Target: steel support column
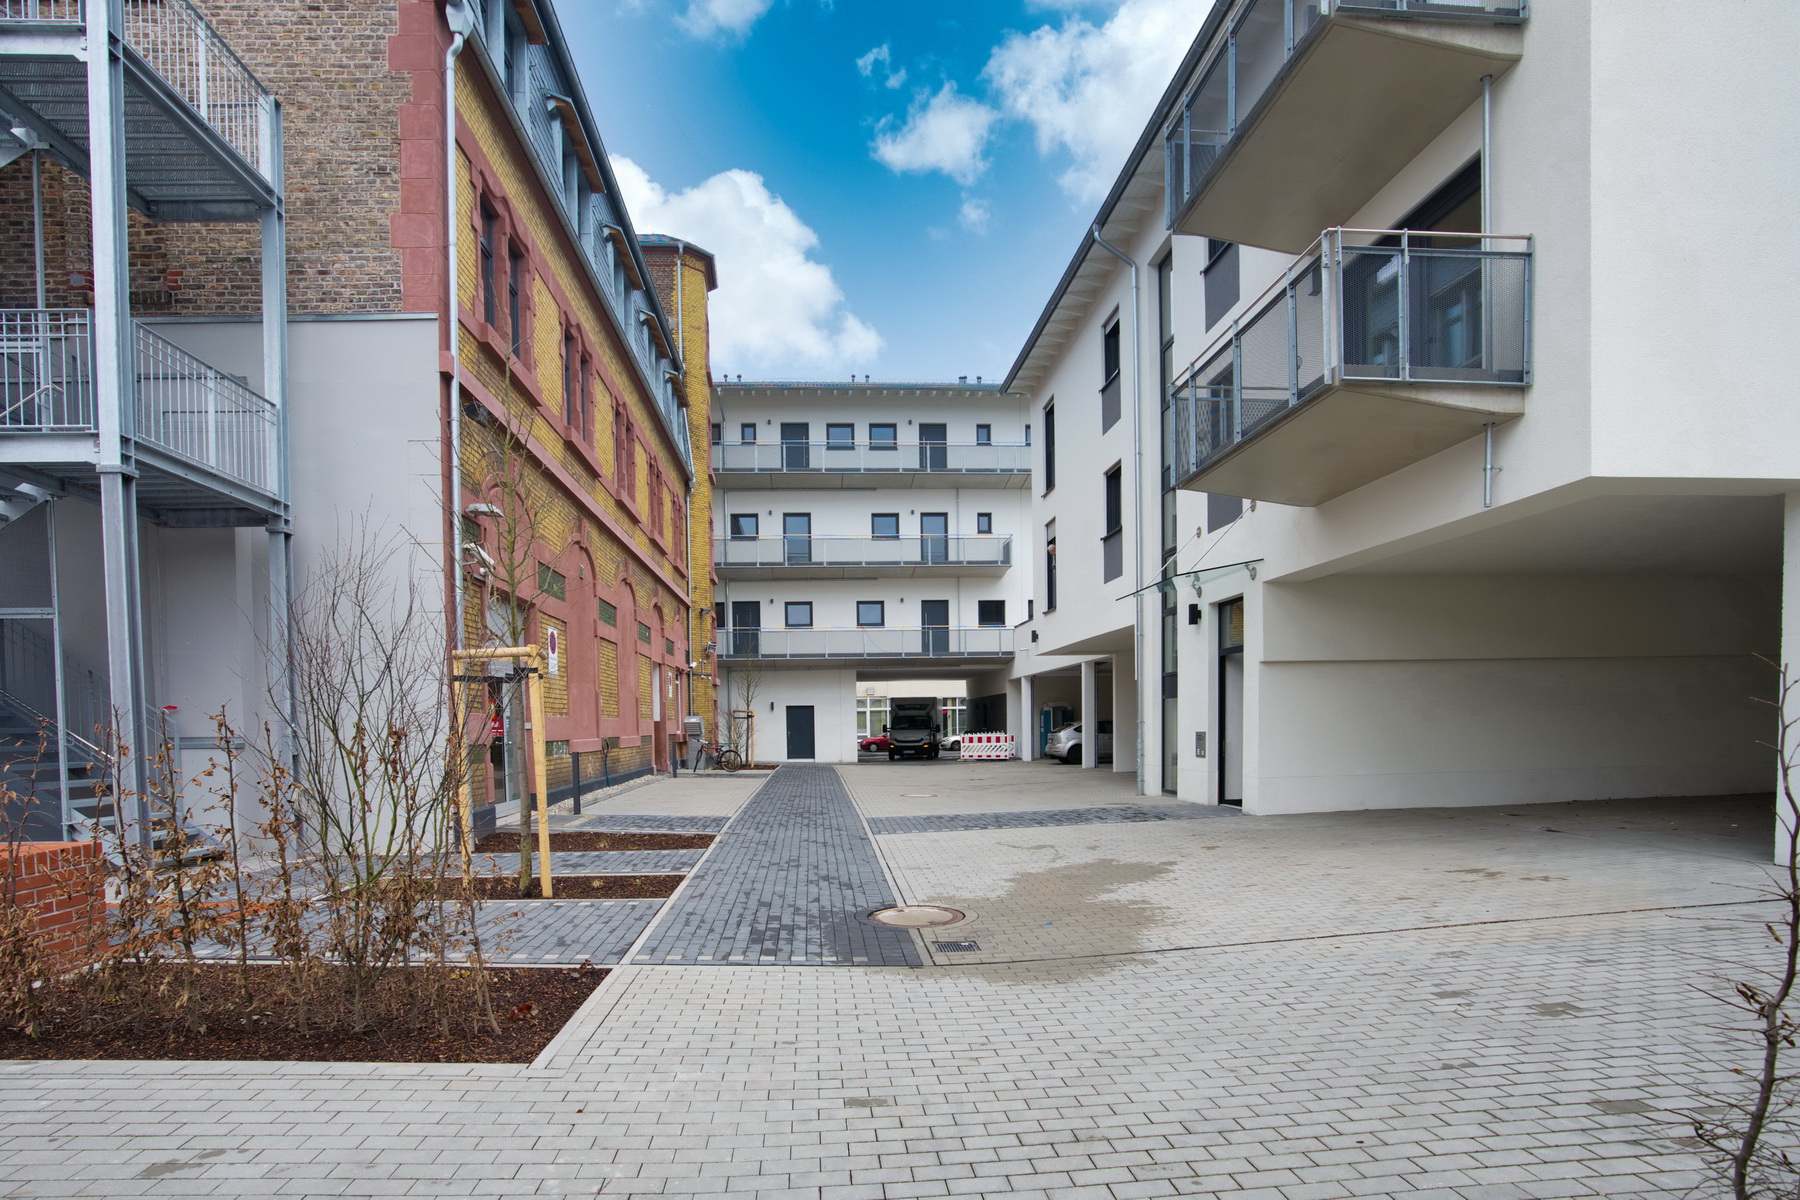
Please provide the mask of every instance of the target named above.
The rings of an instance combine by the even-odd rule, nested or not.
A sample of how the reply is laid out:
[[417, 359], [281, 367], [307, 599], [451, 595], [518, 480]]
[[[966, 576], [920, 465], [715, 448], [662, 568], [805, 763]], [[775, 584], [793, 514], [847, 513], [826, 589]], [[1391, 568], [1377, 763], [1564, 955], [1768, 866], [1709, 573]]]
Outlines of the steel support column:
[[1079, 718], [1081, 725], [1082, 756], [1079, 766], [1083, 769], [1095, 769], [1099, 755], [1099, 729], [1097, 683], [1098, 659], [1089, 659], [1080, 663]]
[[[89, 160], [94, 289], [93, 342], [110, 704], [119, 754], [116, 787], [136, 794], [137, 838], [147, 849], [152, 841], [145, 753], [148, 749], [143, 716], [142, 645], [138, 566], [136, 483], [129, 447], [134, 427], [136, 397], [129, 291], [129, 251], [126, 192], [123, 65], [113, 44], [121, 22], [119, 0], [91, 0], [86, 9]], [[116, 806], [116, 819], [124, 823], [123, 806]]]
[[264, 108], [261, 169], [278, 198], [278, 204], [263, 211], [260, 218], [263, 395], [275, 406], [276, 430], [269, 473], [283, 514], [268, 524], [268, 644], [275, 648], [270, 694], [279, 698], [284, 743], [290, 750], [297, 705], [292, 655], [292, 622], [294, 586], [291, 511], [290, 425], [288, 395], [288, 311], [285, 212], [280, 199], [284, 194], [284, 146], [281, 107], [272, 97]]

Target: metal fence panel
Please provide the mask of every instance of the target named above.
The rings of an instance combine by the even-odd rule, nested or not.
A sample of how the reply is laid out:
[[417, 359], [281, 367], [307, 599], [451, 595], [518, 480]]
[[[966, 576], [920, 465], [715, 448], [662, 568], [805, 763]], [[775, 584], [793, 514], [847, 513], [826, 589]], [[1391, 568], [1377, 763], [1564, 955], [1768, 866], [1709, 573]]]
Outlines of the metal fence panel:
[[96, 415], [93, 382], [90, 314], [85, 310], [69, 309], [27, 310], [0, 310], [0, 431], [19, 432], [88, 431], [95, 428]]

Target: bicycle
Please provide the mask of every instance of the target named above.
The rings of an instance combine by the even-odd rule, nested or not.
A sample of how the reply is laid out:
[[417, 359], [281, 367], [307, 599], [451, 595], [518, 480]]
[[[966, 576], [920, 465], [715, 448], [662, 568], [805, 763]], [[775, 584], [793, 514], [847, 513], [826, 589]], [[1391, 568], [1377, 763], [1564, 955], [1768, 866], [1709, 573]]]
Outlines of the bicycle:
[[742, 757], [737, 751], [721, 743], [710, 743], [702, 742], [700, 749], [703, 758], [710, 756], [713, 766], [730, 773], [740, 770], [744, 766]]

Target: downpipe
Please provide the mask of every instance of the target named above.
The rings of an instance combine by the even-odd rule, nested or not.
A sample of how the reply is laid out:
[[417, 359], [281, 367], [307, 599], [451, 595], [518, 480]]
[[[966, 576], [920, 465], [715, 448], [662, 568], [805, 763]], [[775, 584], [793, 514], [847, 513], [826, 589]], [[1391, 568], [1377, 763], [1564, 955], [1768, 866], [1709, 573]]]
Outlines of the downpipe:
[[1141, 351], [1139, 266], [1134, 259], [1104, 239], [1097, 221], [1090, 230], [1092, 241], [1129, 267], [1131, 280], [1132, 410], [1134, 526], [1134, 620], [1133, 639], [1135, 703], [1135, 755], [1136, 795], [1146, 795], [1144, 734], [1145, 728], [1144, 629], [1143, 478], [1143, 453], [1141, 431]]
[[450, 587], [453, 627], [450, 641], [453, 652], [464, 649], [466, 619], [464, 589], [461, 578], [460, 448], [462, 432], [460, 388], [460, 333], [458, 307], [459, 238], [456, 199], [456, 122], [455, 67], [476, 18], [468, 0], [446, 0], [444, 16], [453, 38], [445, 56], [444, 83], [445, 130], [446, 322], [450, 361], [448, 388], [448, 425], [446, 519], [447, 574]]

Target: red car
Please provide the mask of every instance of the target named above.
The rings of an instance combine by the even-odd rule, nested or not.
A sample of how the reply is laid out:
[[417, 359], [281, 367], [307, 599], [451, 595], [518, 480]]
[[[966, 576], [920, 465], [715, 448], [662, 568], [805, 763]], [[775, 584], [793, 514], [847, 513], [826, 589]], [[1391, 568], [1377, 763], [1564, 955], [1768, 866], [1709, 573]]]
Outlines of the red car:
[[870, 735], [859, 739], [859, 751], [880, 753], [888, 751], [890, 747], [889, 738], [885, 735]]

